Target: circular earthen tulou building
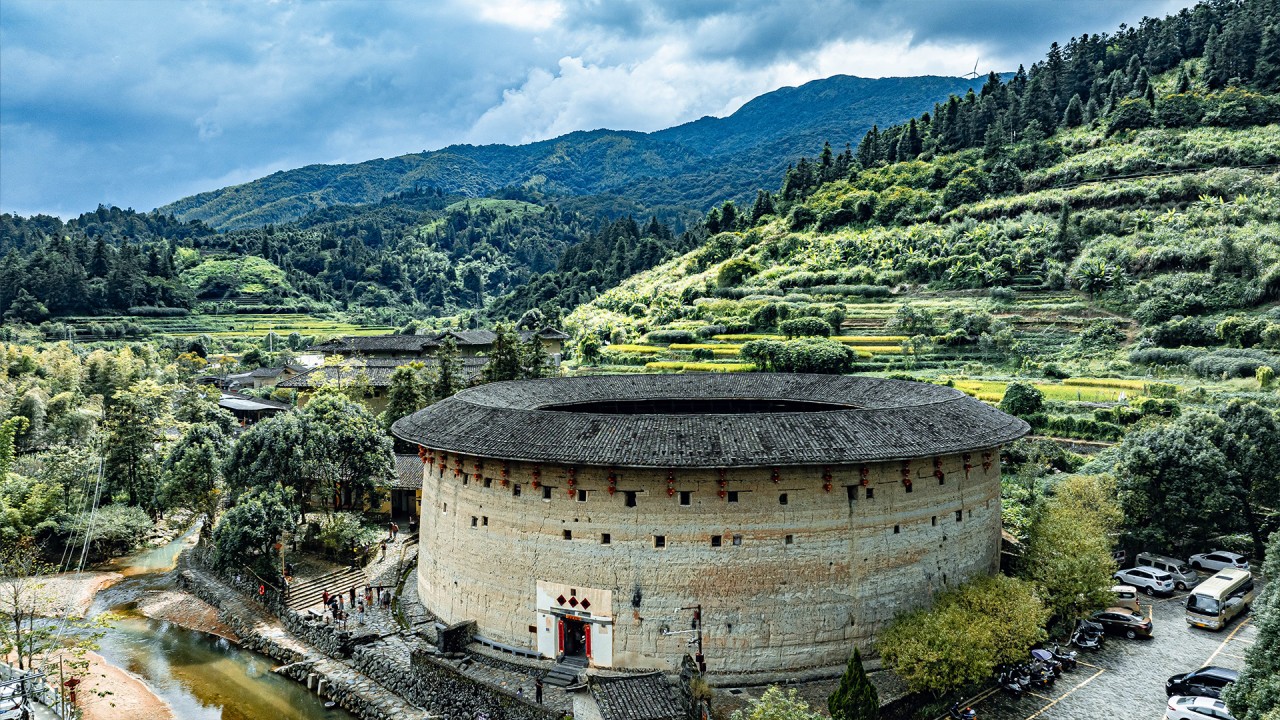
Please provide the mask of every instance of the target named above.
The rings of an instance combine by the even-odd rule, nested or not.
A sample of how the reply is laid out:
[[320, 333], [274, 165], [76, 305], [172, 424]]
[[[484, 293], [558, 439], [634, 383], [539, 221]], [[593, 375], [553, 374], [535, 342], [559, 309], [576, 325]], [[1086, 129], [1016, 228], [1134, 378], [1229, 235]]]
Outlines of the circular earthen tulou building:
[[999, 447], [1027, 433], [1027, 424], [948, 387], [877, 378], [753, 373], [725, 375], [622, 375], [505, 382], [474, 387], [394, 423], [395, 436], [419, 446], [424, 471], [418, 587], [422, 602], [446, 624], [473, 619], [483, 643], [547, 657], [582, 656], [597, 667], [670, 669], [689, 651], [694, 606], [700, 605], [706, 662], [711, 673], [746, 676], [844, 664], [854, 645], [865, 648], [896, 615], [927, 603], [932, 594], [972, 576], [997, 571], [1001, 528]]

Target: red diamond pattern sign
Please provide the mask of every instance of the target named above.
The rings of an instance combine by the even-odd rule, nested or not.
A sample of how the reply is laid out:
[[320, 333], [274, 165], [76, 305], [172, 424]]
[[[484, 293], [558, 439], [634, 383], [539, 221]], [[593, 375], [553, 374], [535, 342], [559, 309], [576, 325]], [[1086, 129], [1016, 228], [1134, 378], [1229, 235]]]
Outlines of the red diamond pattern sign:
[[569, 605], [572, 607], [577, 607], [579, 603], [578, 599], [575, 597], [573, 597], [569, 599]]
[[591, 605], [589, 601], [590, 600], [584, 599], [581, 602], [581, 606], [585, 611], [585, 609], [589, 609]]
[[562, 595], [560, 595], [557, 599], [557, 604], [560, 605], [564, 605], [566, 602], [566, 598]]

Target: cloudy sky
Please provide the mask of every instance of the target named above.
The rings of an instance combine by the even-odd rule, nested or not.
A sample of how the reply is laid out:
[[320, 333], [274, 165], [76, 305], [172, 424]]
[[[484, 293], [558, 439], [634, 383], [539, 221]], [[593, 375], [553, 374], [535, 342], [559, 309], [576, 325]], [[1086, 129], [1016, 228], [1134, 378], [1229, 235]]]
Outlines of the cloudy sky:
[[972, 69], [1005, 71], [1040, 59], [1050, 42], [1085, 32], [1104, 32], [1191, 4], [1188, 0], [646, 0], [510, 0], [348, 1], [4, 0], [0, 5], [0, 211], [72, 216], [102, 203], [147, 210], [184, 196], [311, 163], [353, 162], [433, 149], [456, 143], [522, 143], [594, 127], [650, 131], [709, 115], [725, 115], [763, 92], [839, 73], [874, 77], [930, 74], [959, 75]]

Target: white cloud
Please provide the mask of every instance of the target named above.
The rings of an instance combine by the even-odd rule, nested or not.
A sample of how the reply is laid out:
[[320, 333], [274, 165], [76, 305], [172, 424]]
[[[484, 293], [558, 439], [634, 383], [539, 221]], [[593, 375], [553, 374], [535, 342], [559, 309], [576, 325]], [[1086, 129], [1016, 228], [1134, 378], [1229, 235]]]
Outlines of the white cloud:
[[518, 28], [541, 31], [552, 28], [564, 14], [564, 5], [557, 1], [537, 0], [484, 0], [476, 6], [480, 18], [486, 21]]

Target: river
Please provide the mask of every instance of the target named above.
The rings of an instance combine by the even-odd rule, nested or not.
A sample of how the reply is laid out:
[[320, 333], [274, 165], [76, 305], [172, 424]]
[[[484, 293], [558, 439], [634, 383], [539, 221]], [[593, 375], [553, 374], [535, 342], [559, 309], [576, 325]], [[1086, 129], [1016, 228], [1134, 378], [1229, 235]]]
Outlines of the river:
[[137, 611], [138, 600], [148, 593], [174, 590], [173, 570], [178, 554], [189, 545], [196, 527], [166, 545], [116, 560], [111, 568], [126, 578], [96, 595], [90, 614], [111, 610], [119, 616], [101, 640], [99, 653], [112, 664], [139, 676], [155, 694], [170, 704], [179, 720], [353, 720], [353, 716], [340, 709], [326, 709], [324, 702], [301, 685], [271, 672], [276, 663], [271, 658], [243, 649], [221, 637], [180, 627], [170, 622], [145, 617]]

